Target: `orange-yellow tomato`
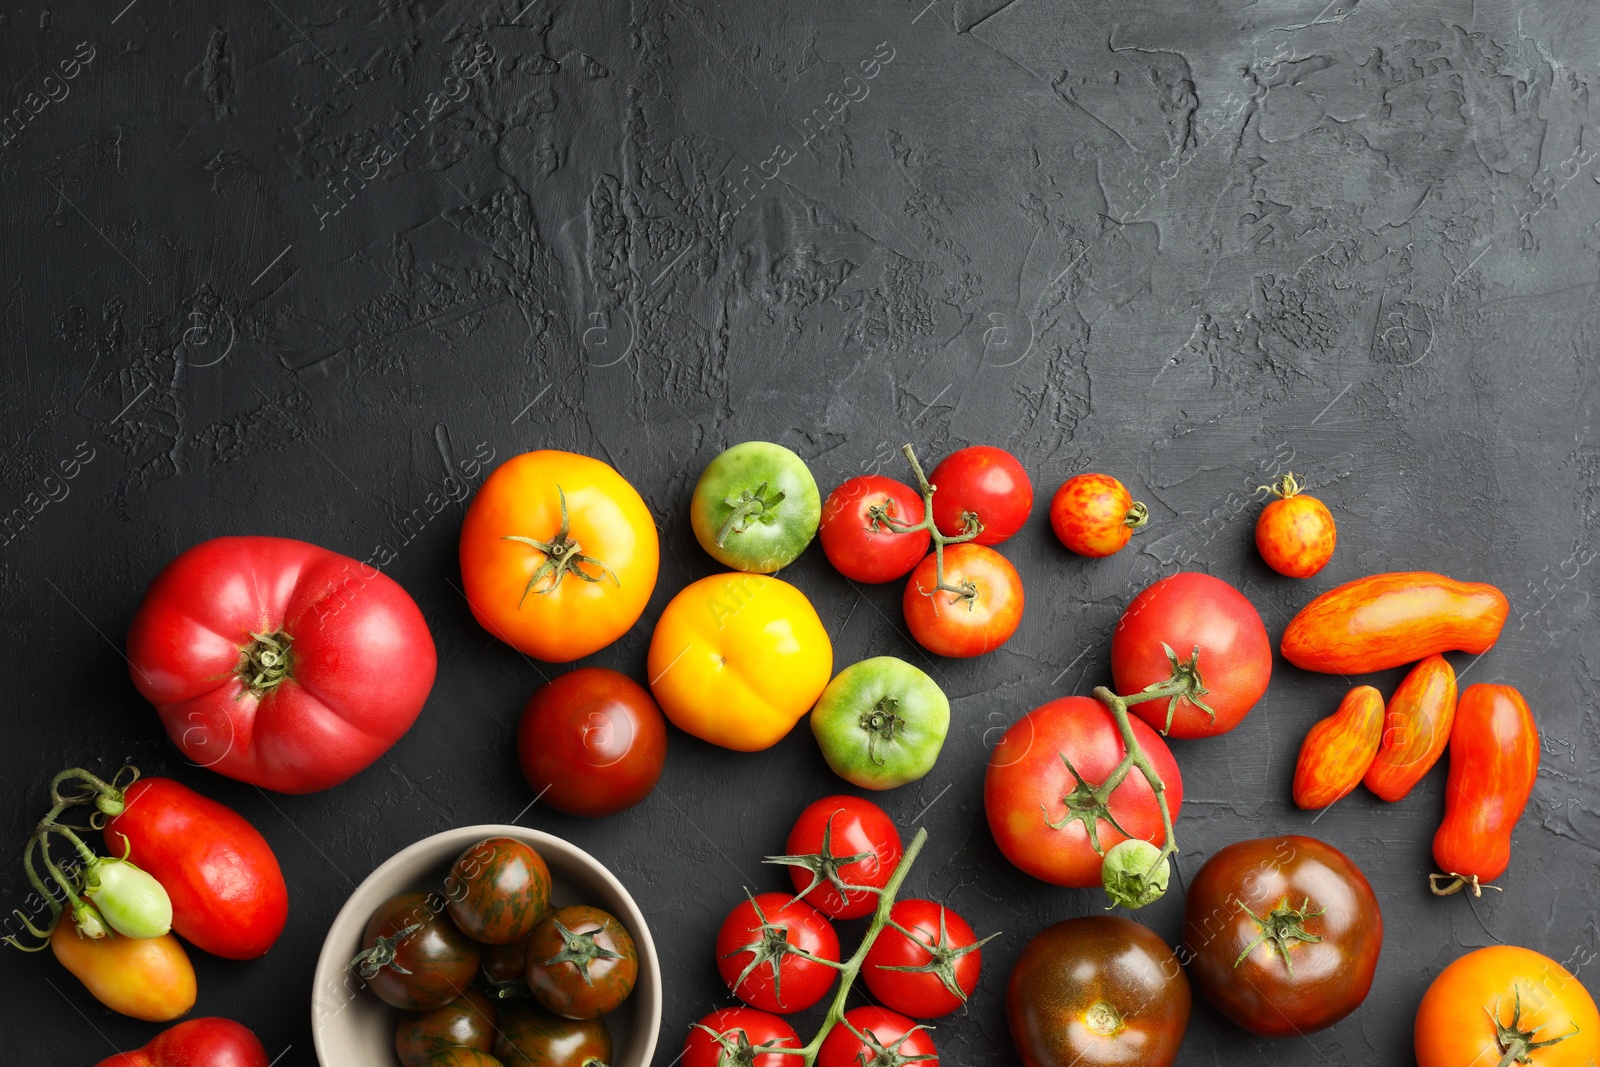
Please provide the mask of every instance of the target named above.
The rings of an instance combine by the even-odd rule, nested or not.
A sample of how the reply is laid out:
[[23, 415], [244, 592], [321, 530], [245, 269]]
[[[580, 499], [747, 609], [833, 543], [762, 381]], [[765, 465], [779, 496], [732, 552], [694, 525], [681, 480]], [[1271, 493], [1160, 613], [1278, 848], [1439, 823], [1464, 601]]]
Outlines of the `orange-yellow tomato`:
[[703, 578], [680, 591], [666, 607], [654, 631], [647, 660], [651, 689], [666, 716], [681, 729], [711, 743], [739, 751], [760, 751], [781, 740], [813, 705], [832, 676], [832, 642], [805, 594], [782, 580], [756, 574], [728, 573]]
[[151, 1022], [164, 1022], [176, 1019], [193, 1009], [198, 991], [194, 969], [179, 941], [170, 933], [156, 938], [136, 939], [118, 935], [99, 939], [80, 938], [69, 916], [59, 922], [51, 937], [52, 954], [104, 1005], [124, 1015]]
[[1381, 693], [1375, 687], [1363, 685], [1351, 688], [1334, 714], [1317, 722], [1307, 734], [1301, 746], [1292, 787], [1293, 801], [1303, 810], [1316, 810], [1326, 807], [1351, 792], [1363, 779], [1378, 752], [1385, 722], [1385, 704]]
[[595, 652], [616, 640], [637, 622], [655, 586], [659, 562], [659, 543], [655, 524], [639, 493], [609, 465], [587, 456], [543, 449], [514, 457], [497, 468], [477, 491], [465, 517], [460, 542], [460, 558], [465, 594], [474, 617], [491, 633], [530, 656], [549, 662], [567, 662]]
[[1587, 1067], [1600, 1058], [1600, 1015], [1590, 994], [1561, 964], [1531, 949], [1499, 944], [1469, 952], [1446, 967], [1427, 990], [1416, 1014], [1414, 1039], [1417, 1067], [1490, 1067], [1502, 1063], [1532, 1064], [1536, 1067]]
[[1304, 578], [1314, 575], [1326, 565], [1335, 549], [1337, 538], [1336, 526], [1330, 511], [1320, 500], [1302, 493], [1303, 487], [1291, 472], [1268, 488], [1279, 497], [1267, 505], [1258, 518], [1255, 534], [1258, 549], [1264, 561], [1277, 572], [1289, 577]]

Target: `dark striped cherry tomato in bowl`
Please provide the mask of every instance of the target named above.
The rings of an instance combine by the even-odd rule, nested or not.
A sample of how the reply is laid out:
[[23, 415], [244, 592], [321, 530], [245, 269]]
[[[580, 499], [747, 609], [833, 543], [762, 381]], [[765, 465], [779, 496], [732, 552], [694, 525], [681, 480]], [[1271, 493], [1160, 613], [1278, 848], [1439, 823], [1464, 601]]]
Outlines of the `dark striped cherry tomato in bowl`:
[[529, 939], [527, 982], [536, 1000], [551, 1013], [571, 1019], [591, 1019], [614, 1010], [631, 995], [638, 975], [638, 955], [636, 945], [626, 928], [613, 915], [595, 906], [573, 905], [552, 911], [536, 926]]
[[522, 842], [506, 837], [484, 838], [467, 849], [456, 859], [445, 882], [446, 907], [454, 924], [475, 941], [483, 944], [508, 945], [524, 940], [548, 911], [551, 886], [550, 871], [537, 851]]
[[429, 1011], [453, 1001], [471, 983], [480, 963], [480, 946], [457, 928], [446, 912], [447, 900], [438, 893], [410, 892], [395, 895], [379, 907], [369, 920], [362, 941], [362, 950], [350, 963], [350, 968], [383, 1002], [408, 1011]]

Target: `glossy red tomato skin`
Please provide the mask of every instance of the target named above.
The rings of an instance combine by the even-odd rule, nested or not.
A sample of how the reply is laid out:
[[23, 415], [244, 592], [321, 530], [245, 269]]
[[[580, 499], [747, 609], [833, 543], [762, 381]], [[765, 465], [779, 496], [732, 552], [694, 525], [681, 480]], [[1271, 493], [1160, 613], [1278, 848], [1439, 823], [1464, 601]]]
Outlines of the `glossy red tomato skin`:
[[839, 939], [828, 918], [813, 906], [783, 893], [763, 893], [736, 906], [726, 917], [718, 933], [715, 950], [718, 971], [730, 991], [752, 1008], [783, 1015], [805, 1010], [820, 1001], [832, 986], [837, 971], [831, 967], [790, 955], [783, 957], [780, 965], [781, 989], [775, 991], [770, 964], [761, 964], [740, 983], [739, 977], [754, 956], [745, 947], [761, 939], [759, 909], [769, 924], [783, 928], [789, 943], [817, 957], [839, 961]]
[[104, 831], [108, 855], [120, 856], [130, 849], [130, 858], [162, 883], [173, 903], [173, 929], [196, 947], [225, 959], [256, 959], [273, 946], [286, 925], [289, 896], [279, 864], [267, 840], [241, 815], [169, 778], [143, 778], [124, 790], [125, 811], [108, 822]]
[[468, 987], [481, 961], [481, 948], [457, 928], [445, 912], [447, 901], [438, 893], [409, 892], [392, 897], [377, 909], [363, 932], [362, 950], [370, 948], [378, 938], [393, 937], [414, 924], [421, 927], [397, 943], [393, 962], [366, 981], [369, 988], [385, 1003], [406, 1011], [431, 1011], [456, 999]]
[[[1185, 958], [1192, 981], [1219, 1010], [1244, 1029], [1269, 1038], [1303, 1034], [1329, 1027], [1358, 1008], [1369, 992], [1383, 943], [1383, 920], [1377, 900], [1364, 874], [1338, 849], [1314, 838], [1292, 835], [1236, 842], [1216, 852], [1190, 882], [1185, 901]], [[1322, 940], [1291, 944], [1292, 973], [1269, 942], [1250, 948], [1262, 929], [1252, 916], [1265, 917], [1283, 904], [1320, 913], [1304, 922], [1304, 930]]]
[[977, 587], [976, 599], [970, 602], [938, 588], [936, 555], [930, 553], [909, 577], [902, 599], [904, 617], [913, 638], [931, 653], [954, 658], [973, 658], [1003, 645], [1017, 630], [1026, 606], [1022, 581], [1012, 564], [995, 550], [969, 542], [948, 546], [944, 553], [946, 584], [959, 587], [969, 580]]
[[562, 675], [538, 689], [526, 705], [519, 722], [517, 744], [519, 762], [527, 782], [544, 803], [568, 814], [592, 817], [611, 815], [639, 803], [653, 790], [663, 770], [667, 747], [666, 720], [650, 692], [627, 676], [608, 668], [586, 667]]
[[880, 508], [885, 516], [904, 526], [918, 525], [923, 519], [923, 502], [919, 493], [911, 487], [881, 474], [851, 477], [836, 488], [823, 505], [819, 535], [825, 554], [835, 569], [851, 580], [872, 584], [892, 581], [910, 572], [929, 550], [930, 536], [926, 530], [898, 534], [875, 520], [871, 510]]
[[[741, 1030], [751, 1046], [770, 1045], [776, 1047], [799, 1048], [801, 1043], [793, 1027], [778, 1016], [749, 1007], [717, 1009], [703, 1017], [686, 1038], [680, 1063], [684, 1067], [723, 1067], [721, 1045], [702, 1026], [726, 1037], [735, 1037]], [[789, 1067], [790, 1056], [779, 1053], [766, 1053], [754, 1056], [751, 1067]]]
[[1025, 470], [1016, 458], [1004, 450], [990, 446], [971, 446], [952, 453], [935, 468], [928, 480], [937, 488], [933, 497], [934, 521], [945, 536], [958, 536], [964, 532], [963, 512], [976, 513], [984, 529], [974, 540], [981, 545], [999, 544], [1015, 534], [1027, 521], [1033, 502], [1032, 484]]
[[1134, 501], [1125, 486], [1113, 476], [1095, 473], [1083, 473], [1067, 479], [1052, 498], [1049, 515], [1053, 531], [1062, 544], [1076, 554], [1091, 558], [1104, 558], [1121, 550], [1131, 538], [1135, 526], [1130, 524]]
[[[222, 537], [196, 545], [174, 559], [151, 584], [129, 630], [127, 654], [134, 686], [156, 707], [172, 740], [192, 762], [263, 788], [286, 793], [307, 793], [337, 785], [370, 765], [411, 728], [434, 682], [437, 652], [418, 606], [397, 583], [376, 568], [308, 543], [276, 537]], [[273, 689], [256, 694], [241, 674], [242, 652], [257, 643], [252, 634], [288, 634], [291, 669]]]
[[1270, 502], [1259, 515], [1255, 531], [1256, 544], [1263, 559], [1273, 570], [1287, 577], [1306, 578], [1319, 573], [1331, 558], [1336, 546], [1337, 534], [1334, 520], [1328, 508], [1318, 499], [1301, 493]]
[[116, 1054], [99, 1062], [98, 1067], [269, 1067], [269, 1060], [263, 1045], [248, 1028], [232, 1020], [213, 1016], [184, 1021], [160, 1033], [140, 1050]]
[[954, 995], [935, 973], [895, 971], [883, 968], [927, 965], [935, 959], [929, 947], [957, 950], [975, 945], [979, 940], [973, 928], [955, 911], [937, 902], [907, 898], [892, 905], [890, 920], [913, 935], [909, 938], [893, 926], [884, 927], [868, 952], [861, 973], [870, 993], [886, 1007], [913, 1018], [928, 1019], [946, 1015], [962, 1007], [977, 986], [981, 971], [982, 948], [974, 948], [952, 960], [954, 979], [966, 997]]
[[[932, 1036], [928, 1029], [898, 1013], [881, 1007], [857, 1007], [846, 1012], [844, 1018], [856, 1031], [873, 1035], [882, 1046], [902, 1057], [929, 1057], [914, 1060], [915, 1067], [937, 1067], [938, 1061]], [[844, 1025], [835, 1025], [824, 1041], [816, 1061], [817, 1067], [860, 1067], [876, 1063], [876, 1053]]]
[[1536, 783], [1541, 746], [1533, 716], [1521, 694], [1510, 685], [1472, 684], [1462, 693], [1452, 726], [1444, 818], [1433, 840], [1433, 856], [1444, 874], [1474, 878], [1485, 885], [1502, 875], [1510, 864], [1512, 832]]
[[[1008, 729], [991, 753], [985, 780], [984, 803], [989, 827], [1000, 850], [1022, 871], [1049, 883], [1080, 888], [1101, 886], [1102, 856], [1094, 851], [1082, 820], [1068, 822], [1057, 830], [1045, 821], [1060, 823], [1067, 811], [1062, 799], [1073, 790], [1078, 780], [1064, 765], [1062, 755], [1094, 786], [1105, 781], [1125, 753], [1113, 716], [1097, 699], [1075, 696], [1052, 700], [1023, 716]], [[1155, 795], [1143, 775], [1133, 771], [1111, 795], [1108, 808], [1118, 824], [1132, 835], [1162, 845], [1164, 829]], [[1178, 766], [1163, 740], [1141, 720], [1130, 719], [1130, 727], [1164, 783], [1170, 813], [1175, 823], [1182, 808], [1183, 785]], [[1099, 843], [1105, 851], [1128, 838], [1102, 819], [1096, 823]]]
[[[882, 888], [894, 874], [903, 853], [902, 839], [890, 816], [874, 803], [848, 795], [835, 795], [814, 802], [801, 812], [788, 837], [785, 851], [790, 855], [810, 855], [822, 853], [825, 830], [829, 835], [828, 848], [835, 858], [867, 853], [866, 858], [840, 867], [839, 876], [848, 885]], [[877, 907], [878, 895], [866, 891], [843, 893], [826, 879], [804, 896], [804, 900], [832, 919], [852, 919], [868, 916]], [[809, 871], [801, 867], [788, 868], [797, 895], [807, 889], [813, 879]]]
[[1188, 661], [1197, 645], [1200, 650], [1197, 668], [1208, 691], [1202, 698], [1215, 712], [1215, 720], [1187, 700], [1180, 700], [1167, 730], [1168, 700], [1150, 700], [1130, 709], [1154, 728], [1173, 738], [1190, 739], [1215, 736], [1233, 729], [1266, 691], [1271, 672], [1272, 648], [1259, 613], [1244, 595], [1224, 581], [1202, 573], [1181, 572], [1153, 583], [1134, 598], [1120, 619], [1112, 638], [1112, 669], [1116, 693], [1128, 696], [1172, 676], [1172, 667], [1162, 643], [1170, 647], [1182, 663]]

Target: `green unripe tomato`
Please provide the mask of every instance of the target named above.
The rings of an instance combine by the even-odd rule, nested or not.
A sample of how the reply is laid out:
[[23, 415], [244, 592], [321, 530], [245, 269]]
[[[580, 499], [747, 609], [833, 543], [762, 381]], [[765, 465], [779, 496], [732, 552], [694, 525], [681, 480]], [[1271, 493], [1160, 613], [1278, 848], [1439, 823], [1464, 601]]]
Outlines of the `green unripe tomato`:
[[735, 570], [757, 573], [774, 573], [797, 558], [817, 533], [821, 514], [821, 500], [815, 481], [803, 460], [790, 449], [770, 442], [751, 441], [730, 447], [712, 460], [702, 474], [692, 496], [690, 513], [693, 530], [701, 546], [719, 562]]
[[1105, 854], [1102, 865], [1102, 883], [1112, 904], [1134, 909], [1140, 908], [1160, 898], [1168, 888], [1171, 865], [1156, 845], [1142, 839], [1130, 838], [1119, 843]]
[[171, 931], [172, 907], [168, 893], [153, 876], [124, 859], [103, 858], [87, 867], [84, 892], [113, 931], [128, 937], [140, 940], [159, 937]]
[[924, 672], [899, 658], [884, 656], [861, 661], [840, 672], [825, 688], [811, 713], [811, 726], [827, 762], [838, 775], [859, 787], [877, 790], [889, 789], [923, 778], [934, 766], [947, 734], [950, 719], [949, 702], [941, 688]]

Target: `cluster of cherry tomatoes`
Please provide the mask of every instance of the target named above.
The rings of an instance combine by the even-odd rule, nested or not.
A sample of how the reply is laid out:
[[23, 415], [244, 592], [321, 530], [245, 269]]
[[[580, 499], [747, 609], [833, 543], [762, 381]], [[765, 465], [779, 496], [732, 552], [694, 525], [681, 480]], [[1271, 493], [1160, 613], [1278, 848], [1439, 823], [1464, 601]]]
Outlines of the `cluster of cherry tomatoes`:
[[[378, 998], [408, 1013], [397, 1023], [395, 1047], [403, 1067], [582, 1067], [612, 1062], [612, 1039], [603, 1016], [619, 1007], [631, 994], [638, 975], [638, 955], [632, 936], [616, 916], [588, 905], [551, 906], [551, 873], [536, 849], [512, 838], [499, 837], [476, 842], [455, 859], [441, 893], [407, 891], [384, 902], [371, 917], [363, 935], [363, 950], [350, 965]], [[471, 988], [481, 975], [483, 990]]]

